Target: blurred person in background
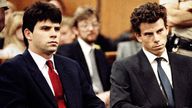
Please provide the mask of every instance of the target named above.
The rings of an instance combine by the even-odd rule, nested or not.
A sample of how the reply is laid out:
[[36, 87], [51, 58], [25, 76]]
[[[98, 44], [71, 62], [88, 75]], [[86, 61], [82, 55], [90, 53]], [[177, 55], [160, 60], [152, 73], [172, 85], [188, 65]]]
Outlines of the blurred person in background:
[[6, 28], [4, 32], [4, 36], [5, 36], [3, 48], [4, 49], [0, 50], [0, 59], [4, 61], [5, 60], [12, 58], [17, 55], [23, 53], [23, 52], [25, 49], [24, 41], [23, 40], [22, 27], [22, 23], [23, 11], [16, 11], [14, 12], [13, 12], [7, 20]]
[[15, 10], [16, 12], [16, 8], [17, 9], [15, 4], [10, 1], [7, 1], [7, 4], [9, 8], [5, 11], [5, 24], [7, 24], [7, 21], [8, 19]]
[[105, 52], [116, 51], [116, 45], [115, 44], [111, 39], [100, 33], [99, 34], [95, 42], [95, 44], [97, 44], [102, 51]]
[[48, 2], [54, 5], [59, 8], [63, 16], [64, 14], [65, 8], [63, 0], [45, 0]]
[[78, 7], [74, 15], [74, 19], [73, 30], [77, 37], [77, 40], [72, 43], [67, 45], [63, 45], [58, 48], [57, 53], [63, 56], [66, 56], [75, 60], [79, 63], [84, 73], [85, 73], [89, 83], [90, 84], [92, 85], [94, 91], [100, 99], [104, 101], [107, 107], [109, 104], [109, 100], [110, 78], [110, 67], [104, 54], [102, 50], [97, 47], [99, 46], [94, 44], [98, 36], [100, 27], [99, 18], [95, 9], [92, 8], [87, 6], [81, 6], [83, 7]]
[[63, 16], [62, 19], [60, 31], [61, 34], [60, 39], [59, 45], [60, 43], [60, 45], [69, 44], [75, 41], [76, 37], [77, 36], [73, 33], [72, 28], [73, 23], [73, 19], [74, 18], [70, 17]]
[[0, 30], [1, 32], [4, 27], [5, 25], [5, 12], [8, 8], [7, 1], [5, 0], [1, 0], [0, 3]]
[[5, 10], [5, 19], [4, 23], [5, 21], [5, 26], [3, 30], [2, 31], [1, 33], [0, 31], [0, 43], [1, 41], [0, 45], [0, 49], [2, 49], [4, 44], [5, 37], [4, 32], [6, 31], [7, 25], [6, 27], [8, 19], [13, 12], [17, 10], [16, 9], [15, 3], [14, 5], [11, 1], [7, 1], [7, 5], [9, 8]]
[[129, 31], [127, 31], [122, 34], [119, 39], [122, 37], [123, 40], [123, 37], [127, 37], [127, 39], [123, 41], [119, 41], [117, 45], [117, 51], [116, 60], [123, 59], [127, 57], [131, 56], [135, 54], [141, 49], [141, 45], [137, 40], [135, 34], [134, 36], [135, 32], [134, 34], [130, 29]]
[[170, 35], [170, 36], [167, 47], [168, 47], [171, 52], [174, 52], [182, 55], [186, 55], [192, 57], [192, 1], [190, 0], [160, 0], [160, 4], [166, 7], [167, 11], [167, 15], [168, 15], [167, 19], [168, 23], [167, 23], [170, 28], [172, 29]]
[[7, 1], [5, 0], [0, 0], [0, 50], [3, 46], [4, 38], [3, 37], [1, 33], [1, 32], [3, 29], [5, 25], [5, 12], [8, 8]]
[[3, 39], [4, 37], [3, 32], [5, 31], [8, 19], [13, 12], [17, 10], [16, 9], [15, 3], [14, 5], [11, 1], [7, 1], [7, 5], [9, 8], [5, 10], [5, 19], [4, 23], [5, 21], [5, 26], [1, 33], [0, 34]]

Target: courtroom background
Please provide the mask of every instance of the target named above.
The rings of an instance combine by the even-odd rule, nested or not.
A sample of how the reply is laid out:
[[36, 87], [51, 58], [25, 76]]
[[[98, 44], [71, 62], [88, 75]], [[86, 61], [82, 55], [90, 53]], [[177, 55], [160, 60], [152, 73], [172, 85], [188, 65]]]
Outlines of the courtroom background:
[[[124, 32], [125, 31], [130, 29], [130, 24], [129, 20], [130, 14], [133, 10], [134, 8], [143, 3], [148, 2], [159, 2], [159, 0], [61, 0], [64, 6], [63, 11], [64, 11], [64, 15], [68, 16], [72, 16], [75, 10], [78, 6], [88, 5], [93, 7], [97, 9], [100, 17], [101, 24], [101, 28], [100, 30], [103, 35], [113, 40], [118, 38], [120, 34]], [[8, 0], [14, 3], [17, 7], [18, 10], [20, 10], [24, 9], [33, 3], [37, 1], [42, 1], [40, 0]]]

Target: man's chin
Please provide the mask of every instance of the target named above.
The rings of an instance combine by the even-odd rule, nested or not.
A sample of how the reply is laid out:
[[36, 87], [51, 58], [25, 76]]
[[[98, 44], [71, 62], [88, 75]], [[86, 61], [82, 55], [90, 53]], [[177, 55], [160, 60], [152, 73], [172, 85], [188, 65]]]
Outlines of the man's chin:
[[51, 53], [55, 53], [57, 49], [49, 49], [49, 51], [47, 52]]
[[89, 44], [93, 44], [96, 40], [87, 40], [86, 42]]
[[163, 48], [164, 49], [160, 48], [162, 49], [156, 49], [154, 52], [155, 55], [157, 56], [161, 56], [165, 49]]

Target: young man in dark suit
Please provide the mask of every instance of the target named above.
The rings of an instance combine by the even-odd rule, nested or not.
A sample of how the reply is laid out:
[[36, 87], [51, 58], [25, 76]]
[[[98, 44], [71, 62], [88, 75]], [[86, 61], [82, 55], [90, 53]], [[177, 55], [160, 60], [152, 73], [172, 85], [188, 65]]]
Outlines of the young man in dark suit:
[[110, 82], [110, 67], [107, 62], [107, 60], [104, 54], [94, 43], [96, 40], [98, 36], [99, 32], [99, 19], [95, 9], [94, 9], [90, 7], [78, 7], [76, 11], [74, 17], [73, 31], [77, 36], [77, 41], [73, 42], [72, 44], [60, 46], [57, 51], [57, 54], [61, 54], [60, 55], [69, 57], [75, 60], [79, 63], [82, 68], [84, 73], [85, 73], [89, 83], [92, 84], [94, 90], [98, 97], [100, 97], [107, 105], [108, 103], [109, 96]]
[[138, 53], [132, 56], [119, 61], [115, 61], [112, 68], [111, 81], [111, 108], [191, 108], [192, 106], [192, 62], [192, 58], [167, 52], [165, 47], [166, 45], [168, 32], [167, 23], [167, 16], [165, 7], [162, 6], [156, 3], [147, 3], [142, 5], [137, 8], [135, 8], [131, 16], [131, 24], [134, 31], [139, 42], [141, 42], [142, 48]]
[[3, 108], [104, 108], [104, 103], [98, 98], [96, 96], [91, 86], [87, 81], [83, 72], [78, 64], [72, 60], [64, 57], [60, 56], [54, 54], [59, 44], [59, 38], [61, 18], [61, 14], [60, 10], [53, 5], [48, 3], [38, 2], [27, 9], [24, 14], [22, 31], [23, 31], [25, 43], [27, 47], [26, 51], [22, 54], [17, 56], [1, 65], [0, 70], [0, 107]]

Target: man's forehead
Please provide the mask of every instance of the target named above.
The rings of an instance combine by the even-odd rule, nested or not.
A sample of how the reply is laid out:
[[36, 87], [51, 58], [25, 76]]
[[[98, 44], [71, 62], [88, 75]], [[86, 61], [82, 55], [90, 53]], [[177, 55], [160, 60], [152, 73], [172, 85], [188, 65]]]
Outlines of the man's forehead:
[[98, 21], [97, 17], [95, 15], [91, 15], [93, 16], [88, 17], [85, 19], [80, 20], [79, 22], [85, 22]]
[[156, 31], [165, 27], [164, 20], [162, 19], [157, 20], [156, 22], [152, 23], [142, 23], [140, 24], [140, 28], [141, 32], [150, 31]]
[[56, 25], [60, 26], [60, 23], [52, 22], [52, 21], [48, 19], [49, 20], [38, 21], [36, 25], [48, 25], [46, 26], [52, 25]]

